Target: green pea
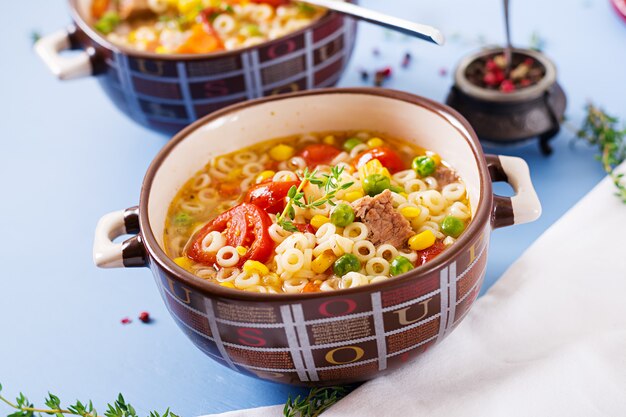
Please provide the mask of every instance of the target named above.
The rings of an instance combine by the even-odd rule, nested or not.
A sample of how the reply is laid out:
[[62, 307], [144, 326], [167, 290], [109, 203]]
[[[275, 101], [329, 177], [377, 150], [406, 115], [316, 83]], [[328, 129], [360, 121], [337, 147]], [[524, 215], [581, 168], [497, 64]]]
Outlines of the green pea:
[[391, 183], [390, 178], [382, 174], [371, 174], [364, 179], [363, 184], [363, 188], [364, 192], [370, 196], [374, 196], [379, 194], [385, 190], [391, 188]]
[[417, 156], [412, 162], [412, 167], [420, 177], [427, 177], [431, 175], [435, 172], [436, 166], [435, 160], [428, 156]]
[[348, 151], [348, 152], [352, 150], [355, 147], [363, 143], [361, 140], [355, 137], [351, 137], [353, 138], [349, 138], [344, 142], [343, 146], [344, 150]]
[[334, 262], [333, 269], [334, 274], [340, 277], [345, 275], [350, 272], [357, 272], [361, 269], [361, 265], [358, 259], [354, 254], [349, 253], [341, 256]]
[[94, 25], [96, 29], [104, 34], [108, 34], [112, 32], [121, 22], [121, 18], [117, 13], [113, 12], [106, 12]]
[[174, 217], [174, 224], [178, 226], [187, 226], [191, 224], [192, 222], [192, 217], [188, 214], [184, 212], [181, 212]]
[[460, 219], [456, 217], [452, 216], [446, 216], [441, 224], [441, 229], [443, 233], [449, 236], [456, 238], [464, 231], [465, 227], [465, 223]]
[[340, 227], [344, 227], [352, 223], [353, 223], [355, 217], [354, 212], [351, 206], [344, 203], [340, 203], [334, 207], [331, 213], [330, 217], [331, 223], [335, 225]]
[[413, 265], [410, 260], [403, 256], [398, 256], [392, 260], [390, 266], [390, 276], [397, 276], [405, 273], [413, 269]]

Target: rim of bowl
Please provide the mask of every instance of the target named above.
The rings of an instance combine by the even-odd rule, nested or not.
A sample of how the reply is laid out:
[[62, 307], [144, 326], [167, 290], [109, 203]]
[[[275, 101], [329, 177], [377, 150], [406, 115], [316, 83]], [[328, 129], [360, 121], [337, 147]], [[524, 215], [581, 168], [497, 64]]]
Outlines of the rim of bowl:
[[126, 55], [140, 58], [169, 61], [194, 60], [233, 56], [256, 49], [276, 44], [289, 37], [296, 36], [325, 23], [340, 14], [327, 10], [319, 19], [296, 31], [287, 34], [278, 38], [243, 48], [218, 52], [199, 54], [179, 54], [175, 53], [161, 54], [143, 51], [116, 44], [111, 42], [92, 27], [84, 18], [78, 10], [77, 3], [78, 0], [69, 0], [71, 18], [77, 24], [79, 28], [100, 45], [112, 51]]
[[502, 93], [498, 91], [486, 89], [475, 85], [470, 82], [465, 75], [465, 71], [470, 64], [478, 59], [504, 50], [502, 47], [497, 46], [495, 47], [489, 47], [470, 54], [464, 57], [457, 66], [454, 79], [456, 87], [469, 96], [480, 99], [493, 102], [518, 102], [536, 98], [540, 96], [550, 87], [556, 82], [557, 72], [555, 64], [543, 53], [531, 49], [517, 48], [512, 48], [512, 52], [528, 56], [540, 62], [544, 67], [546, 72], [544, 76], [537, 84], [509, 93]]
[[[396, 284], [425, 277], [459, 254], [461, 248], [467, 246], [477, 233], [482, 231], [486, 223], [490, 223], [492, 200], [492, 184], [482, 150], [477, 135], [467, 120], [452, 108], [423, 97], [396, 90], [368, 87], [360, 88], [328, 88], [297, 92], [266, 97], [235, 104], [212, 113], [191, 124], [175, 135], [159, 152], [150, 164], [143, 181], [140, 195], [139, 212], [140, 233], [147, 251], [146, 255], [155, 262], [170, 275], [178, 281], [205, 294], [241, 301], [279, 301], [283, 302], [352, 294], [374, 292], [392, 283]], [[261, 104], [299, 97], [336, 94], [370, 95], [398, 100], [422, 107], [440, 117], [450, 124], [462, 135], [470, 147], [478, 166], [481, 194], [476, 213], [469, 226], [453, 246], [433, 260], [389, 281], [370, 284], [363, 286], [327, 292], [288, 294], [253, 293], [219, 286], [202, 279], [178, 266], [164, 251], [159, 245], [148, 220], [148, 208], [150, 192], [155, 175], [165, 158], [174, 150], [176, 146], [197, 129], [214, 120], [234, 112]], [[467, 133], [457, 126], [455, 122], [460, 123]]]

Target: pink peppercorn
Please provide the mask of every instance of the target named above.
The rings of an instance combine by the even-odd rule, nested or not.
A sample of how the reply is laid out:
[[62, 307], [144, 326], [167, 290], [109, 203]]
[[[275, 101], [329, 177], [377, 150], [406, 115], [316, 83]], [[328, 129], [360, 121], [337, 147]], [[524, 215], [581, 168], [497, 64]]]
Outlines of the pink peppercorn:
[[500, 85], [500, 91], [507, 93], [512, 92], [516, 90], [516, 88], [513, 82], [512, 81], [507, 79], [507, 80], [502, 81], [502, 82]]
[[126, 325], [132, 323], [132, 320], [127, 317], [124, 318], [120, 320], [121, 324]]
[[141, 322], [145, 323], [149, 323], [151, 320], [149, 313], [145, 311], [142, 311], [138, 317]]

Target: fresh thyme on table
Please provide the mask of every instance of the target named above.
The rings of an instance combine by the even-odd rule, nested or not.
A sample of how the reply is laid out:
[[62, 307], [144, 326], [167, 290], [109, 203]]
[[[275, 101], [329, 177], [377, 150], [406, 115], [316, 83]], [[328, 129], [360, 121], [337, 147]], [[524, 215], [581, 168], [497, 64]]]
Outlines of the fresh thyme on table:
[[289, 398], [283, 410], [283, 417], [317, 417], [348, 394], [351, 389], [344, 387], [330, 387], [326, 388], [313, 388], [306, 397], [297, 396], [295, 399]]
[[[292, 186], [288, 192], [288, 201], [282, 213], [277, 216], [277, 224], [287, 231], [292, 232], [299, 231], [292, 221], [295, 217], [295, 210], [294, 205], [304, 209], [318, 207], [327, 203], [332, 206], [336, 205], [332, 200], [339, 190], [345, 190], [354, 184], [352, 182], [341, 184], [341, 178], [344, 168], [335, 166], [331, 170], [330, 174], [323, 174], [317, 177], [317, 170], [310, 172], [307, 167], [300, 178], [301, 182], [298, 187]], [[307, 199], [302, 190], [307, 183], [311, 183], [324, 191], [324, 195], [316, 200], [311, 201]]]
[[614, 168], [626, 159], [626, 128], [619, 129], [619, 120], [615, 117], [609, 115], [601, 109], [590, 103], [586, 106], [587, 113], [586, 117], [581, 128], [577, 133], [578, 138], [583, 140], [590, 144], [599, 148], [600, 153], [597, 157], [601, 162], [605, 171], [612, 179], [617, 189], [616, 195], [626, 204], [626, 183], [624, 180], [624, 174], [619, 174], [614, 172]]
[[[0, 401], [5, 403], [16, 411], [7, 417], [29, 417], [40, 416], [44, 414], [59, 417], [66, 415], [71, 415], [85, 417], [139, 417], [132, 405], [126, 402], [121, 393], [116, 400], [112, 403], [107, 404], [107, 409], [102, 415], [98, 414], [91, 401], [84, 403], [77, 401], [73, 405], [62, 406], [61, 401], [56, 395], [49, 393], [45, 401], [46, 408], [38, 408], [25, 397], [24, 393], [20, 393], [14, 403], [2, 396], [2, 386], [0, 383]], [[154, 411], [150, 412], [149, 417], [179, 417], [168, 409], [163, 414]]]

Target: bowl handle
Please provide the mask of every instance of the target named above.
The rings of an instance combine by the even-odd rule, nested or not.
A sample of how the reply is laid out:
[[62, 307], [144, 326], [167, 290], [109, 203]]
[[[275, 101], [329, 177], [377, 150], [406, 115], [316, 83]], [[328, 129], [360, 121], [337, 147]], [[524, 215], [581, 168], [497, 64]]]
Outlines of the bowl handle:
[[522, 158], [516, 157], [492, 155], [486, 155], [487, 163], [492, 182], [506, 182], [510, 184], [515, 191], [515, 195], [511, 197], [505, 197], [497, 195], [493, 195], [494, 201], [492, 215], [492, 224], [494, 228], [498, 228], [508, 226], [515, 224], [521, 224], [534, 221], [540, 217], [542, 211], [541, 204], [532, 183], [528, 166]]
[[[138, 267], [147, 266], [147, 262], [145, 248], [143, 244], [139, 226], [139, 211], [138, 207], [132, 207], [128, 209], [112, 212], [105, 215], [100, 219], [96, 227], [93, 250], [93, 260], [96, 266], [103, 268]], [[122, 243], [115, 243], [113, 240], [126, 234], [136, 234]]]
[[83, 50], [74, 54], [65, 56], [60, 53], [66, 50], [72, 49], [72, 43], [70, 37], [70, 31], [62, 29], [42, 37], [35, 43], [34, 47], [35, 51], [48, 67], [55, 76], [62, 80], [74, 79], [89, 76], [93, 74], [93, 66], [91, 61], [91, 57], [88, 51]]

